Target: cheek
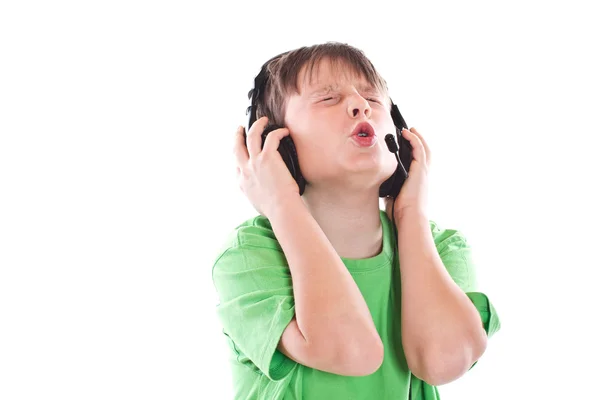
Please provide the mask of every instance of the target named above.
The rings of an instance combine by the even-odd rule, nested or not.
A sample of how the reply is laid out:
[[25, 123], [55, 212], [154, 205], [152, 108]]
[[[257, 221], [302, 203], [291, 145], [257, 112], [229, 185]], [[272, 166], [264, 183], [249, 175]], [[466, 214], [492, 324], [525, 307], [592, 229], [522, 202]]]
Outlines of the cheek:
[[396, 157], [394, 153], [390, 152], [386, 145], [384, 144], [382, 151], [383, 151], [383, 156], [382, 167], [386, 174], [386, 175], [390, 175], [395, 171], [398, 164]]
[[331, 149], [319, 140], [315, 140], [312, 138], [303, 138], [298, 140], [296, 147], [300, 168], [303, 175], [307, 181], [309, 181], [327, 176], [328, 176], [338, 169], [334, 166], [340, 160], [336, 160], [335, 154], [332, 154]]
[[296, 146], [297, 153], [301, 168], [305, 170], [313, 169], [317, 166], [324, 168], [331, 160], [333, 158], [331, 153], [325, 145], [321, 142], [313, 140], [300, 140]]

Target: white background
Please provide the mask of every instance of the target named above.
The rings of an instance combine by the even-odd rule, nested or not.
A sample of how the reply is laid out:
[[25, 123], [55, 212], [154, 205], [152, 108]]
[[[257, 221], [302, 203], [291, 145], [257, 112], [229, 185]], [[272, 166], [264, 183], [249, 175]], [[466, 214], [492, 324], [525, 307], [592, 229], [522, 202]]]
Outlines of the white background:
[[224, 342], [215, 313], [217, 299], [211, 279], [212, 261], [227, 232], [254, 212], [236, 184], [231, 148], [235, 128], [246, 121], [247, 93], [263, 61], [285, 50], [328, 41], [343, 41], [364, 50], [384, 76], [407, 123], [418, 128], [428, 140], [435, 158], [431, 178], [430, 218], [446, 227], [462, 229], [476, 251], [480, 288], [490, 296], [500, 314], [503, 326], [476, 367], [457, 381], [441, 387], [442, 399], [578, 399], [596, 396], [599, 349], [596, 330], [599, 215], [597, 141], [600, 79], [598, 15], [592, 1], [414, 2], [260, 2], [230, 3], [166, 1], [41, 2], [5, 1], [0, 8], [0, 399], [231, 399], [230, 382]]

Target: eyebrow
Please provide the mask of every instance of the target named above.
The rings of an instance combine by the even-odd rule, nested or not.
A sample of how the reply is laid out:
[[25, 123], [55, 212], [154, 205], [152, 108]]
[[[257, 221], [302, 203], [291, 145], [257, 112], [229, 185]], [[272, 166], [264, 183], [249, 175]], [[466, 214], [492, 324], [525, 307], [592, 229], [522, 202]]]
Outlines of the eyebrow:
[[328, 85], [324, 85], [320, 86], [316, 89], [310, 92], [310, 95], [315, 95], [328, 93], [337, 89], [339, 89], [338, 88], [337, 84], [336, 86], [330, 84]]

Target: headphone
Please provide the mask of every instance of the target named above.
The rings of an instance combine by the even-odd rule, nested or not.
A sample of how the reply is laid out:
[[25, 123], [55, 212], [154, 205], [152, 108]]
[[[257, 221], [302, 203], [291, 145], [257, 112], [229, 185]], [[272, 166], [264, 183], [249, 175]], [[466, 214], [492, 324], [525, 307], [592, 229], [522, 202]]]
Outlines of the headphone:
[[[408, 177], [408, 172], [412, 159], [412, 147], [409, 141], [402, 136], [401, 132], [402, 128], [409, 129], [397, 106], [391, 101], [391, 116], [396, 129], [396, 140], [392, 134], [385, 135], [385, 141], [390, 152], [395, 153], [398, 165], [392, 176], [382, 183], [379, 189], [379, 197], [397, 197], [403, 184]], [[254, 86], [248, 93], [250, 104], [245, 113], [249, 115], [247, 127], [248, 132], [256, 120], [257, 103], [262, 100], [269, 76], [267, 67], [271, 61], [288, 53], [284, 52], [272, 58], [264, 63], [259, 73], [254, 80]], [[299, 194], [302, 195], [305, 189], [306, 181], [301, 172], [295, 145], [289, 134], [281, 139], [278, 150], [289, 171], [299, 186]], [[272, 124], [269, 124], [262, 133], [262, 148], [269, 132], [283, 127]]]

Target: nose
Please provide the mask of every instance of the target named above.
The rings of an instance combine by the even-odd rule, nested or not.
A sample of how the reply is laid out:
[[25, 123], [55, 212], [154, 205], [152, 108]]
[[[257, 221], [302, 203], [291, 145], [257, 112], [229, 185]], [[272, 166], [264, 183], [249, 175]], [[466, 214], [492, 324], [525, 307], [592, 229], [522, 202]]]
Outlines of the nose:
[[368, 101], [359, 94], [354, 94], [356, 95], [352, 96], [348, 103], [348, 109], [349, 115], [353, 118], [361, 117], [363, 115], [370, 119], [371, 113], [371, 108]]

